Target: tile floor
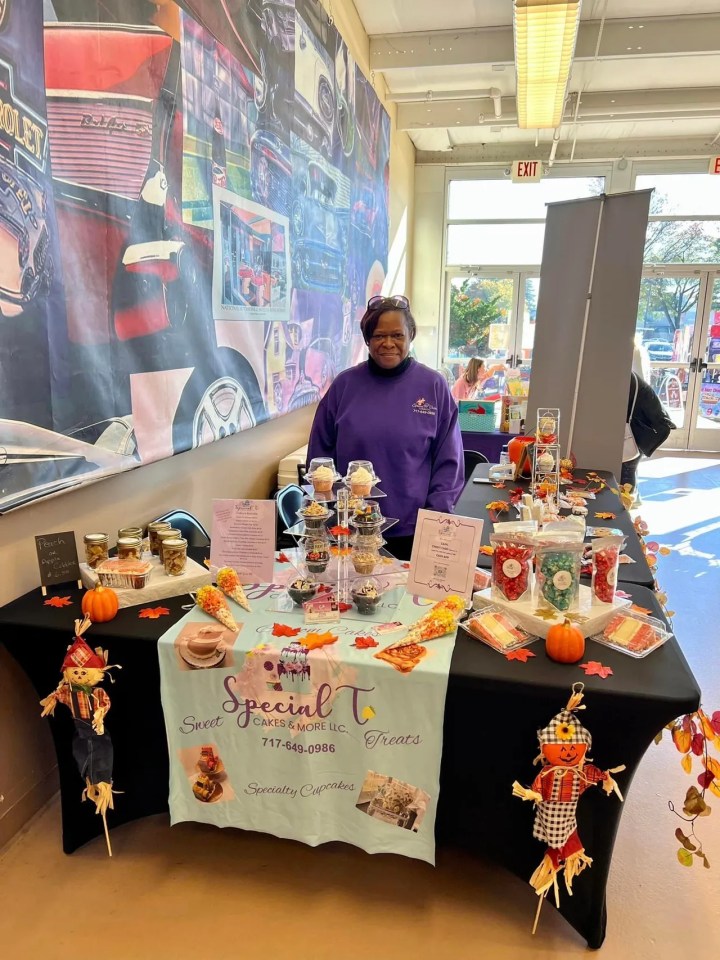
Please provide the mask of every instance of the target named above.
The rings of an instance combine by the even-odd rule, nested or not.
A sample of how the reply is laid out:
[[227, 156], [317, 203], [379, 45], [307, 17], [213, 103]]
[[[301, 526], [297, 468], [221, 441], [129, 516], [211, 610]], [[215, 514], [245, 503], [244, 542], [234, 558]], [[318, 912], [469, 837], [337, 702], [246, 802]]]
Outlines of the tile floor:
[[[437, 869], [397, 857], [371, 856], [337, 843], [318, 850], [268, 837], [185, 824], [169, 830], [166, 817], [154, 817], [113, 832], [115, 857], [109, 862], [101, 839], [67, 858], [59, 851], [59, 809], [55, 801], [0, 856], [0, 888], [5, 894], [0, 912], [0, 955], [25, 960], [75, 960], [101, 954], [104, 960], [220, 960], [257, 956], [273, 960], [445, 960], [569, 958], [585, 954], [585, 943], [546, 905], [537, 937], [529, 934], [536, 899], [528, 885], [492, 866], [455, 852], [439, 851]], [[650, 749], [628, 795], [608, 890], [609, 931], [602, 955], [605, 960], [670, 960], [715, 955], [720, 934], [720, 803], [700, 828], [712, 869], [684, 868], [676, 861], [675, 819], [667, 809], [668, 798], [681, 799], [690, 780], [680, 771], [678, 755], [669, 741]], [[658, 542], [674, 547], [670, 556], [661, 559], [659, 579], [676, 611], [675, 625], [687, 657], [702, 685], [706, 706], [720, 710], [720, 460], [667, 456], [654, 459], [642, 467], [642, 513]]]

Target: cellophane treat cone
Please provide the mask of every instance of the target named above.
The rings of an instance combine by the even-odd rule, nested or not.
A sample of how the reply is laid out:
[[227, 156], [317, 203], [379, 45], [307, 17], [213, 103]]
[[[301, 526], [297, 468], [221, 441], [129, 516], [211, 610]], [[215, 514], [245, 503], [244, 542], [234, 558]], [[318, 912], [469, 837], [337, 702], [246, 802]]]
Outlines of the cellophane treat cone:
[[238, 574], [233, 568], [228, 567], [224, 567], [218, 570], [217, 577], [217, 583], [219, 588], [231, 599], [240, 605], [246, 612], [252, 612], [246, 595]]
[[225, 626], [229, 629], [237, 632], [239, 628], [233, 617], [222, 592], [213, 586], [203, 586], [197, 591], [196, 600], [198, 606], [205, 612], [214, 617]]

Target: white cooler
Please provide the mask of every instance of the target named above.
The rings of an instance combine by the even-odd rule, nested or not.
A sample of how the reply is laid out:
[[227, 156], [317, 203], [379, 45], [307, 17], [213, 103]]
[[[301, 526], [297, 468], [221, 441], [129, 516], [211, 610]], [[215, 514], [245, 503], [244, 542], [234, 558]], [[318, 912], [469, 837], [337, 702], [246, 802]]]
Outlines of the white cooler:
[[277, 484], [278, 488], [281, 489], [289, 484], [298, 484], [298, 464], [306, 464], [308, 445], [306, 445], [289, 454], [281, 460], [278, 467]]

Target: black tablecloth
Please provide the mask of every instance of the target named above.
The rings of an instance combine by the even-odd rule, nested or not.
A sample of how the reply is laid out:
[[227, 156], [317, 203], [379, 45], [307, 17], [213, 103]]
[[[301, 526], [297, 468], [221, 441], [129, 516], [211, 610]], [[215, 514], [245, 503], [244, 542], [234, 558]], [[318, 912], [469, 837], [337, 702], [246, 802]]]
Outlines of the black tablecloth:
[[[639, 539], [634, 529], [632, 517], [623, 507], [618, 495], [609, 488], [617, 489], [617, 482], [610, 472], [597, 471], [608, 485], [596, 495], [596, 499], [588, 501], [587, 526], [608, 526], [620, 529], [626, 535], [626, 552], [636, 563], [620, 565], [618, 579], [624, 584], [635, 584], [650, 588], [654, 586], [654, 578], [643, 553]], [[525, 493], [529, 491], [529, 480], [507, 481], [505, 489], [496, 489], [492, 483], [473, 483], [474, 478], [487, 479], [490, 464], [480, 464], [466, 485], [455, 508], [456, 514], [485, 520], [481, 545], [489, 545], [493, 524], [486, 505], [494, 500], [509, 500], [510, 490], [521, 487]], [[490, 568], [492, 563], [491, 557], [480, 554], [478, 561], [479, 567]], [[503, 521], [517, 518], [517, 513], [511, 508], [510, 513], [500, 515], [498, 520]], [[615, 519], [599, 519], [594, 516], [595, 512], [615, 514]], [[582, 479], [586, 476], [586, 471], [575, 471], [575, 477]]]
[[[534, 645], [535, 658], [526, 663], [512, 662], [460, 631], [452, 660], [446, 705], [440, 798], [436, 825], [437, 839], [488, 855], [526, 880], [543, 857], [544, 845], [532, 838], [533, 808], [510, 794], [513, 780], [530, 785], [537, 769], [531, 763], [537, 752], [536, 732], [566, 704], [573, 681], [585, 681], [587, 709], [581, 718], [594, 737], [591, 757], [601, 769], [626, 763], [627, 767], [617, 778], [625, 795], [637, 766], [655, 734], [672, 719], [699, 706], [700, 691], [675, 639], [645, 659], [636, 660], [589, 641], [586, 656], [611, 666], [616, 673], [607, 680], [586, 676], [578, 667], [562, 666], [547, 660], [541, 640]], [[138, 619], [138, 607], [122, 610], [111, 623], [93, 625], [89, 642], [109, 649], [111, 662], [123, 665], [113, 685], [105, 683], [113, 703], [105, 723], [115, 746], [114, 786], [121, 791], [108, 818], [111, 827], [168, 809], [168, 756], [160, 694], [156, 641], [182, 613], [187, 597], [163, 601], [172, 614], [156, 620]], [[80, 592], [73, 587], [60, 590], [74, 602], [67, 608], [45, 607], [39, 589], [0, 609], [0, 637], [32, 681], [39, 699], [56, 688], [61, 663], [78, 615]], [[576, 879], [572, 898], [562, 893], [561, 912], [593, 947], [600, 947], [605, 935], [605, 888], [622, 804], [599, 790], [589, 790], [578, 806], [579, 832], [594, 865]], [[82, 783], [71, 753], [72, 724], [69, 711], [59, 707], [51, 724], [59, 765], [62, 806], [63, 848], [68, 854], [103, 831], [91, 802], [81, 802]], [[635, 585], [629, 589], [635, 601], [662, 617], [653, 593]]]

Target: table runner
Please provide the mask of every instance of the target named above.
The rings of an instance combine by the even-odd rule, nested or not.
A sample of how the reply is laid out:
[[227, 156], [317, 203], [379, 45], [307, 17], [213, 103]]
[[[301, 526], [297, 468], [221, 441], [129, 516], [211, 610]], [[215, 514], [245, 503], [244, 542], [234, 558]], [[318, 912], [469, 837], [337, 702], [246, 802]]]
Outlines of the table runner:
[[[316, 845], [336, 839], [351, 843], [370, 853], [392, 852], [434, 863], [434, 825], [438, 797], [444, 709], [454, 636], [429, 643], [426, 657], [407, 675], [372, 656], [404, 633], [378, 634], [378, 623], [344, 619], [338, 624], [305, 627], [299, 618], [273, 611], [273, 595], [266, 587], [249, 593], [265, 594], [249, 614], [232, 605], [241, 630], [236, 637], [224, 630], [227, 652], [215, 666], [193, 668], [197, 660], [187, 646], [202, 628], [221, 629], [216, 621], [196, 608], [171, 627], [159, 640], [161, 694], [170, 754], [170, 810], [172, 823], [189, 820], [260, 831]], [[419, 618], [430, 603], [406, 596], [388, 608], [388, 619], [408, 624]], [[340, 637], [337, 642], [310, 650], [303, 642], [309, 634], [327, 631]], [[205, 783], [205, 799], [198, 799], [192, 788], [209, 765], [213, 769]], [[353, 647], [357, 637], [376, 635], [379, 647]]]

